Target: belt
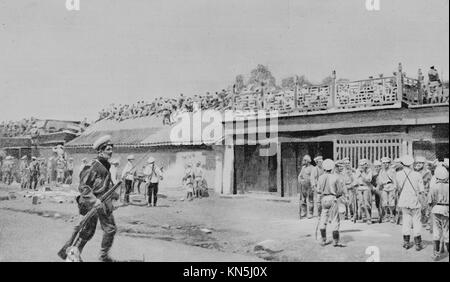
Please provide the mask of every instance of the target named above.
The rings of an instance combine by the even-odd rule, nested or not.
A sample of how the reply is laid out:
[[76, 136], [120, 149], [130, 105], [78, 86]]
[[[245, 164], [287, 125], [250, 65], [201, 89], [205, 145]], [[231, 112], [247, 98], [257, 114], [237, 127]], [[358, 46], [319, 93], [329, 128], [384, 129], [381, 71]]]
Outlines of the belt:
[[323, 196], [337, 196], [334, 194], [323, 194]]
[[449, 204], [439, 203], [435, 205], [445, 206], [449, 206]]

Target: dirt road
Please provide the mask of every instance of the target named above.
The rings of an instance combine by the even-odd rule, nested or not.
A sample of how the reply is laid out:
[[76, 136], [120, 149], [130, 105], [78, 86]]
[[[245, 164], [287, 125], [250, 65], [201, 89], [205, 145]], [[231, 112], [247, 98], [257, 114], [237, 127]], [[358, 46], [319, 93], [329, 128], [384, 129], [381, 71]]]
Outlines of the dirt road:
[[[160, 198], [158, 207], [134, 205], [119, 208], [114, 212], [119, 231], [113, 252], [118, 254], [121, 260], [142, 260], [143, 253], [146, 261], [227, 261], [232, 260], [243, 261], [262, 258], [271, 261], [367, 261], [371, 255], [370, 249], [375, 250], [381, 261], [431, 261], [432, 247], [431, 234], [424, 230], [423, 234], [424, 250], [416, 252], [413, 248], [407, 251], [402, 248], [401, 226], [388, 223], [370, 225], [345, 221], [341, 223], [341, 240], [347, 244], [347, 248], [320, 247], [314, 233], [317, 219], [298, 220], [298, 207], [296, 201], [288, 202], [271, 201], [262, 197], [255, 198], [250, 195], [226, 199], [213, 194], [210, 198], [198, 199], [191, 202], [168, 196]], [[12, 200], [0, 201], [0, 256], [2, 260], [59, 260], [55, 255], [55, 248], [59, 247], [69, 235], [74, 222], [77, 210], [75, 204], [71, 200], [60, 203], [49, 198], [42, 199], [40, 204], [34, 206], [30, 198], [18, 197]], [[88, 243], [84, 256], [88, 260], [95, 260], [100, 244], [101, 230], [98, 230], [92, 242]], [[254, 251], [255, 245], [264, 240], [274, 240], [281, 251], [273, 253], [260, 253]], [[448, 254], [441, 261], [449, 261]]]

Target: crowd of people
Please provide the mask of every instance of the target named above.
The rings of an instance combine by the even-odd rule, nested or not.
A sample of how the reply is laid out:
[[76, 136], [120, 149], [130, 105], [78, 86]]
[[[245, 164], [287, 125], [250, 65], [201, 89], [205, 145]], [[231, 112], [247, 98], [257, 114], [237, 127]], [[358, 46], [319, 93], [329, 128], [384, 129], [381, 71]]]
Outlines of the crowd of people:
[[[249, 109], [264, 108], [270, 110], [293, 110], [293, 101], [289, 89], [273, 89], [266, 91], [263, 96], [258, 87], [251, 85], [238, 91], [221, 89], [223, 90], [213, 93], [208, 92], [203, 95], [196, 95], [189, 97], [182, 94], [175, 98], [155, 98], [152, 102], [140, 101], [131, 105], [118, 105], [112, 104], [107, 108], [100, 110], [98, 120], [109, 119], [120, 121], [148, 116], [153, 116], [162, 117], [164, 124], [171, 124], [175, 119], [176, 114], [180, 112], [194, 112], [200, 109], [205, 110], [210, 109], [221, 110], [233, 108], [233, 103], [237, 102], [234, 108], [244, 110]], [[429, 79], [424, 96], [424, 103], [444, 103], [448, 102], [448, 91], [437, 91], [436, 87], [443, 87], [436, 70], [432, 65], [428, 75]], [[327, 93], [315, 93], [315, 101], [328, 101]], [[239, 93], [235, 100], [234, 92]]]
[[14, 137], [30, 135], [34, 134], [36, 129], [36, 122], [37, 122], [36, 118], [32, 117], [30, 118], [25, 118], [19, 121], [2, 121], [0, 124], [0, 137]]
[[305, 217], [311, 218], [315, 216], [320, 218], [317, 228], [320, 232], [323, 246], [327, 245], [326, 234], [326, 226], [330, 221], [335, 246], [342, 246], [339, 240], [339, 223], [341, 219], [364, 222], [368, 224], [384, 222], [403, 225], [404, 248], [409, 249], [410, 245], [411, 233], [414, 237], [414, 242], [418, 251], [422, 249], [421, 230], [424, 227], [432, 232], [435, 246], [433, 259], [438, 260], [440, 253], [441, 241], [445, 241], [448, 250], [449, 237], [448, 228], [448, 207], [449, 203], [448, 194], [448, 179], [449, 161], [447, 157], [442, 163], [436, 160], [429, 161], [419, 155], [414, 159], [410, 156], [404, 156], [398, 159], [391, 160], [388, 156], [372, 163], [366, 159], [359, 160], [359, 165], [357, 169], [352, 168], [349, 158], [334, 161], [330, 159], [323, 160], [321, 156], [314, 157], [315, 167], [312, 163], [311, 157], [307, 154], [302, 161], [302, 167], [298, 177], [300, 188], [300, 206], [299, 211], [301, 219]]
[[231, 92], [224, 89], [222, 91], [213, 93], [208, 92], [204, 95], [195, 95], [192, 97], [188, 97], [181, 94], [176, 98], [156, 98], [151, 102], [140, 101], [131, 105], [116, 105], [112, 104], [107, 108], [100, 111], [99, 116], [99, 120], [106, 119], [110, 119], [120, 121], [148, 116], [155, 116], [163, 118], [163, 124], [168, 124], [173, 122], [174, 115], [180, 112], [194, 112], [201, 109], [202, 110], [210, 109], [223, 110], [229, 105], [232, 97]]
[[65, 184], [72, 184], [74, 167], [74, 159], [64, 154], [62, 145], [59, 145], [53, 149], [53, 155], [48, 158], [38, 157], [32, 156], [31, 159], [26, 155], [22, 156], [19, 160], [11, 156], [7, 156], [2, 162], [0, 174], [0, 180], [9, 185], [14, 182], [20, 183], [21, 189], [29, 189], [36, 190], [44, 185]]

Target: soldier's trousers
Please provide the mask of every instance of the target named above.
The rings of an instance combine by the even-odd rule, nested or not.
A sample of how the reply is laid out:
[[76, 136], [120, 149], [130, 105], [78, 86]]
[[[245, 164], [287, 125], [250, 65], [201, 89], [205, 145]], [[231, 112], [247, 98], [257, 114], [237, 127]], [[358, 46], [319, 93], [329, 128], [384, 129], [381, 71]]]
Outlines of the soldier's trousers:
[[30, 188], [31, 189], [36, 189], [36, 188], [38, 184], [38, 178], [39, 178], [37, 174], [32, 174], [30, 178], [30, 184], [29, 182]]
[[443, 237], [443, 239], [445, 243], [449, 243], [449, 217], [441, 214], [438, 214], [434, 213], [432, 217], [433, 229], [433, 240], [436, 241], [440, 241]]
[[365, 215], [366, 219], [370, 218], [370, 212], [372, 205], [371, 190], [367, 188], [368, 189], [359, 189], [357, 190], [357, 194], [359, 206], [360, 207], [363, 209], [364, 217]]
[[331, 203], [336, 202], [336, 198], [333, 196], [325, 196], [322, 198], [321, 205], [321, 212], [319, 224], [319, 229], [326, 229], [328, 222], [331, 219], [330, 225], [331, 231], [339, 231], [340, 223], [340, 217], [336, 205]]
[[421, 209], [419, 208], [414, 209], [406, 208], [402, 208], [402, 218], [403, 222], [402, 231], [403, 235], [408, 236], [412, 235], [411, 234], [411, 229], [413, 229], [413, 236], [416, 237], [421, 235], [422, 226], [421, 219]]
[[116, 233], [117, 229], [114, 218], [112, 212], [107, 211], [107, 212], [100, 208], [97, 213], [93, 215], [87, 223], [85, 227], [81, 230], [79, 235], [80, 239], [85, 240], [83, 241], [88, 241], [92, 238], [96, 231], [97, 221], [100, 221], [100, 224], [103, 231], [103, 236], [101, 244], [101, 253], [107, 253], [111, 247], [113, 243], [115, 233]]
[[303, 216], [302, 212], [305, 206], [306, 206], [306, 213], [307, 215], [311, 215], [313, 207], [314, 197], [314, 192], [311, 185], [309, 184], [302, 184], [301, 182], [300, 187], [300, 203], [299, 208], [300, 216]]

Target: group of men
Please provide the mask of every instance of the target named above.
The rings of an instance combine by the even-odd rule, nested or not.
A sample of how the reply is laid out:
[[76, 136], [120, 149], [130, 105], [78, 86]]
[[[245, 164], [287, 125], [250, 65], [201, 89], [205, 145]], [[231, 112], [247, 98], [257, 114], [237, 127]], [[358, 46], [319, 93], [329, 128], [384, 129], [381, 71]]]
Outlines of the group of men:
[[207, 195], [207, 186], [206, 181], [203, 174], [203, 170], [201, 167], [201, 162], [197, 161], [194, 168], [190, 162], [185, 165], [185, 170], [184, 175], [182, 179], [182, 183], [186, 190], [186, 199], [190, 201], [196, 198], [201, 198]]
[[119, 179], [123, 180], [125, 190], [124, 197], [124, 203], [125, 205], [129, 204], [129, 195], [134, 189], [136, 183], [137, 185], [139, 194], [140, 192], [140, 187], [143, 181], [145, 184], [145, 192], [147, 199], [147, 206], [149, 207], [157, 205], [157, 196], [159, 187], [159, 183], [163, 178], [163, 169], [155, 164], [155, 158], [151, 156], [148, 158], [142, 169], [141, 173], [137, 173], [135, 162], [135, 156], [130, 154], [127, 158], [127, 162], [120, 176], [118, 171], [119, 161], [115, 159], [111, 161], [112, 166], [111, 172], [113, 183], [117, 183]]
[[409, 250], [412, 233], [417, 251], [423, 249], [421, 235], [423, 226], [429, 227], [433, 234], [434, 244], [433, 259], [438, 259], [441, 251], [441, 241], [445, 242], [448, 251], [449, 234], [448, 229], [448, 177], [449, 161], [429, 163], [424, 157], [419, 156], [415, 158], [407, 155], [393, 161], [386, 156], [371, 166], [369, 161], [365, 159], [359, 160], [359, 165], [357, 169], [353, 169], [348, 158], [336, 161], [329, 159], [323, 160], [320, 155], [314, 159], [316, 166], [312, 166], [310, 156], [306, 155], [303, 159], [302, 168], [298, 178], [300, 186], [300, 218], [318, 216], [320, 211], [319, 221], [317, 228], [320, 232], [323, 246], [328, 244], [326, 237], [326, 227], [329, 222], [335, 246], [343, 246], [339, 239], [339, 227], [341, 218], [346, 217], [355, 221], [361, 219], [371, 225], [374, 218], [379, 222], [387, 221], [394, 223], [402, 221], [402, 230], [404, 242], [403, 247]]

